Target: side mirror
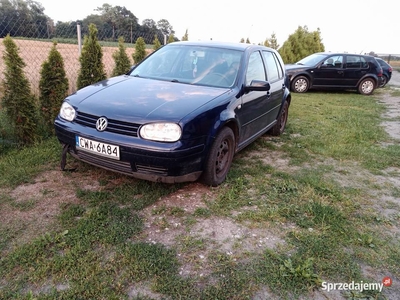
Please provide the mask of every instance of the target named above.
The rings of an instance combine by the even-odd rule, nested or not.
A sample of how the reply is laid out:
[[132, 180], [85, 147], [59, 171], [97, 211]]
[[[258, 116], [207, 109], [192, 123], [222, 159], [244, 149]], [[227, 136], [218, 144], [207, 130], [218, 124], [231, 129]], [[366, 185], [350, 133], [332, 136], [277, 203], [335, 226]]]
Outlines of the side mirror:
[[246, 86], [245, 88], [247, 92], [250, 91], [269, 91], [270, 89], [270, 85], [268, 81], [260, 80], [252, 80], [250, 84], [251, 85]]

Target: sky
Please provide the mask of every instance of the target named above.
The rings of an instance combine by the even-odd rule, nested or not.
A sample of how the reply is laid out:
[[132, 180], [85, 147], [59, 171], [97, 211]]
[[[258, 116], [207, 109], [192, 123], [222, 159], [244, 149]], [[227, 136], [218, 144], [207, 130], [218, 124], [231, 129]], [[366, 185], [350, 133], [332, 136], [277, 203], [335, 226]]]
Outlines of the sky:
[[136, 16], [140, 25], [144, 19], [152, 19], [156, 22], [164, 18], [172, 25], [176, 38], [181, 39], [187, 29], [190, 41], [207, 40], [234, 42], [249, 38], [250, 42], [255, 44], [262, 43], [274, 33], [281, 47], [289, 35], [294, 33], [299, 26], [307, 26], [310, 32], [319, 29], [326, 52], [368, 53], [372, 51], [378, 54], [400, 54], [400, 22], [397, 13], [391, 13], [398, 9], [398, 0], [341, 0], [329, 1], [307, 0], [298, 1], [292, 0], [253, 0], [249, 1], [203, 0], [192, 1], [176, 0], [129, 1], [119, 0], [93, 0], [75, 1], [36, 0], [45, 8], [44, 13], [55, 21], [63, 22], [81, 20], [91, 14], [96, 14], [95, 9], [106, 3], [112, 6], [124, 6]]

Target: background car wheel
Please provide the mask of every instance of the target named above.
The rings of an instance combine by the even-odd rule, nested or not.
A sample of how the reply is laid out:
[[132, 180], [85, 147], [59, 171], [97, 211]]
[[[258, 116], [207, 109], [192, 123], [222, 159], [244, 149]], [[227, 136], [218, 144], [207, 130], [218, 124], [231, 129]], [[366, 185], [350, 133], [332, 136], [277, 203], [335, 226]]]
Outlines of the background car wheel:
[[308, 91], [309, 87], [309, 81], [306, 77], [302, 76], [299, 76], [293, 80], [291, 87], [292, 91], [299, 93], [303, 93]]
[[269, 133], [274, 136], [278, 136], [282, 134], [284, 132], [286, 125], [288, 117], [288, 113], [289, 105], [288, 101], [285, 101], [284, 106], [283, 104], [282, 110], [276, 124], [270, 129]]
[[232, 162], [235, 150], [235, 139], [233, 131], [228, 127], [224, 127], [219, 133], [216, 138], [209, 152], [204, 171], [202, 177], [202, 181], [207, 185], [214, 186], [218, 186], [224, 181], [229, 170]]
[[364, 95], [371, 95], [373, 92], [375, 88], [375, 83], [373, 79], [367, 78], [363, 80], [362, 80], [358, 88], [359, 93], [363, 94]]
[[382, 81], [380, 87], [383, 87], [387, 84], [388, 80], [388, 79], [386, 75], [383, 75], [382, 77]]

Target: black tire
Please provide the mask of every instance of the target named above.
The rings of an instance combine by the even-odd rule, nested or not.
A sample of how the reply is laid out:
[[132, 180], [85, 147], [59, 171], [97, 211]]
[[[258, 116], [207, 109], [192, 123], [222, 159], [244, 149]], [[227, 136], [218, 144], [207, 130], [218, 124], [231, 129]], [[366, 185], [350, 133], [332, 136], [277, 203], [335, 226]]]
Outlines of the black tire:
[[277, 123], [270, 129], [269, 133], [274, 136], [278, 136], [282, 134], [284, 132], [286, 125], [288, 117], [289, 104], [287, 99], [283, 105], [281, 112], [277, 120]]
[[310, 86], [310, 83], [308, 78], [304, 76], [295, 77], [291, 84], [291, 90], [297, 93], [304, 93], [308, 91]]
[[210, 150], [208, 156], [202, 176], [202, 182], [207, 185], [212, 186], [218, 186], [225, 180], [231, 166], [231, 165], [235, 151], [235, 137], [233, 131], [228, 127], [224, 127], [218, 134], [214, 141]]
[[380, 87], [382, 88], [386, 86], [384, 85], [386, 85], [388, 81], [388, 77], [385, 75], [382, 76], [382, 81]]
[[371, 78], [364, 78], [366, 79], [362, 80], [358, 87], [358, 90], [360, 94], [367, 95], [371, 95], [375, 89], [375, 81]]

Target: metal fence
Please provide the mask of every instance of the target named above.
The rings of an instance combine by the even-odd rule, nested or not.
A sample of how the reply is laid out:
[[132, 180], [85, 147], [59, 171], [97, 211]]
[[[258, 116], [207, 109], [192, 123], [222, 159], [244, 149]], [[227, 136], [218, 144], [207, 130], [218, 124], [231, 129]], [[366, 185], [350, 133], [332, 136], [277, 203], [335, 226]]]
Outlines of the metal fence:
[[[70, 26], [62, 26], [56, 30], [47, 23], [38, 25], [33, 28], [29, 34], [25, 33], [23, 37], [18, 34], [17, 28], [29, 27], [28, 24], [22, 24], [18, 22], [13, 22], [8, 28], [8, 32], [0, 30], [0, 37], [5, 37], [9, 32], [19, 49], [19, 54], [26, 65], [24, 72], [30, 82], [32, 92], [38, 95], [39, 91], [40, 72], [42, 65], [48, 58], [49, 52], [54, 42], [57, 42], [57, 49], [63, 57], [67, 77], [69, 81], [69, 93], [75, 93], [78, 74], [80, 67], [79, 58], [82, 45], [82, 40], [88, 31], [87, 27], [83, 26], [76, 22]], [[125, 41], [126, 51], [133, 65], [132, 55], [134, 51], [135, 41], [140, 37], [144, 38], [146, 43], [152, 44], [156, 36], [163, 45], [166, 39], [165, 36], [150, 31], [136, 31], [130, 26], [124, 30], [103, 29], [98, 31], [98, 37], [103, 53], [103, 61], [108, 78], [111, 74], [115, 63], [112, 54], [118, 50], [118, 38], [122, 36]], [[0, 38], [0, 82], [3, 82], [4, 76], [5, 64], [3, 60], [4, 47], [3, 38]], [[147, 51], [152, 51], [152, 45], [149, 45]]]

